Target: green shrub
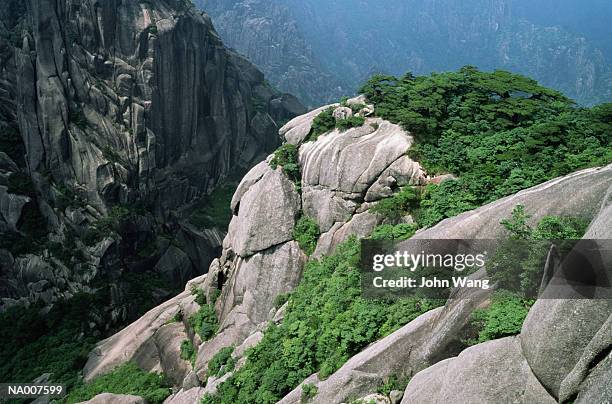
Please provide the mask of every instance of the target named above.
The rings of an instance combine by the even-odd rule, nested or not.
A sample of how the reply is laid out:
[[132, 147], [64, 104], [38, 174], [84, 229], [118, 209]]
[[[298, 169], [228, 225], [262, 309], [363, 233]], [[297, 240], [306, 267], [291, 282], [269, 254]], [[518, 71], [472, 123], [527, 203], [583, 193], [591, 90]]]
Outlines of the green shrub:
[[487, 271], [492, 281], [498, 283], [498, 287], [518, 293], [524, 297], [537, 297], [548, 252], [553, 242], [562, 256], [571, 250], [576, 241], [584, 236], [588, 222], [580, 218], [569, 217], [549, 216], [542, 218], [535, 228], [531, 228], [527, 223], [529, 216], [522, 205], [517, 205], [513, 211], [510, 218], [501, 221], [509, 234], [510, 242], [504, 243], [498, 248], [487, 267]]
[[116, 394], [136, 395], [144, 398], [148, 402], [153, 404], [162, 403], [171, 393], [170, 385], [162, 374], [148, 373], [142, 370], [135, 363], [129, 362], [120, 366], [110, 373], [100, 376], [89, 383], [81, 386], [73, 390], [65, 400], [68, 404], [86, 401], [99, 394], [106, 392]]
[[103, 314], [102, 307], [107, 303], [99, 296], [80, 293], [68, 300], [56, 302], [49, 312], [41, 312], [41, 306], [26, 308], [17, 306], [9, 308], [0, 315], [0, 379], [15, 382], [30, 382], [44, 373], [52, 373], [52, 382], [66, 384], [68, 392], [79, 383], [79, 375], [86, 362], [90, 351], [97, 340], [88, 325], [93, 317]]
[[208, 365], [208, 375], [213, 376], [220, 377], [227, 373], [232, 371], [235, 366], [235, 361], [232, 357], [232, 353], [234, 352], [234, 347], [224, 347], [217, 352], [209, 362]]
[[206, 304], [201, 306], [199, 310], [189, 318], [189, 322], [197, 334], [199, 334], [203, 341], [206, 341], [213, 337], [216, 333], [218, 328], [218, 322], [215, 310], [213, 304]]
[[344, 119], [340, 119], [336, 121], [335, 126], [337, 128], [341, 131], [345, 131], [351, 128], [363, 126], [365, 122], [365, 118], [360, 116], [356, 116], [354, 115], [352, 116]]
[[310, 132], [306, 140], [307, 142], [312, 141], [316, 141], [318, 137], [332, 130], [336, 127], [336, 121], [333, 115], [334, 108], [332, 107], [326, 109], [317, 115], [314, 119], [312, 123], [312, 127]]
[[293, 230], [293, 237], [298, 243], [300, 247], [307, 255], [311, 255], [315, 250], [320, 233], [320, 229], [316, 221], [306, 216], [301, 216]]
[[296, 387], [311, 374], [318, 372], [321, 378], [327, 377], [339, 368], [351, 357], [373, 342], [396, 330], [421, 314], [434, 308], [444, 302], [421, 299], [407, 299], [394, 302], [364, 299], [361, 295], [361, 279], [358, 267], [359, 255], [359, 242], [353, 237], [338, 246], [334, 254], [319, 261], [311, 260], [306, 265], [301, 282], [291, 295], [290, 303], [282, 323], [277, 326], [271, 325], [265, 332], [261, 342], [247, 352], [247, 362], [226, 381], [220, 385], [216, 396], [208, 398], [206, 402], [223, 403], [275, 403]]
[[389, 396], [391, 392], [395, 390], [404, 391], [410, 380], [410, 377], [399, 377], [395, 375], [391, 375], [391, 376], [385, 379], [383, 384], [377, 389], [377, 393], [381, 394], [385, 396]]
[[458, 71], [419, 77], [408, 74], [401, 78], [377, 75], [367, 82], [361, 90], [376, 107], [377, 115], [403, 126], [414, 134], [417, 141], [409, 154], [424, 166], [429, 173], [455, 173], [460, 179], [456, 181], [448, 181], [436, 186], [430, 186], [423, 200], [423, 225], [430, 226], [446, 218], [582, 168], [605, 165], [612, 162], [612, 124], [610, 103], [590, 109], [579, 108], [560, 93], [543, 87], [531, 79], [504, 71], [482, 72], [468, 65]]
[[400, 191], [389, 197], [381, 200], [373, 207], [369, 210], [373, 213], [376, 213], [384, 216], [387, 221], [395, 222], [401, 219], [401, 217], [405, 215], [419, 206], [419, 197], [413, 188], [409, 187], [403, 187]]
[[274, 152], [274, 155], [270, 162], [271, 169], [275, 169], [279, 166], [282, 166], [283, 171], [294, 183], [298, 184], [300, 181], [300, 174], [298, 160], [298, 148], [294, 145], [286, 143]]
[[273, 304], [276, 309], [278, 309], [282, 307], [289, 299], [291, 295], [290, 293], [284, 293], [286, 294], [281, 294], [277, 295], [275, 299]]
[[519, 334], [530, 307], [536, 302], [533, 300], [525, 299], [506, 291], [498, 291], [493, 294], [491, 303], [489, 307], [485, 309], [478, 309], [473, 312], [470, 320], [473, 331], [477, 336], [466, 341], [468, 345], [473, 345], [491, 340]]
[[195, 298], [194, 300], [199, 306], [203, 306], [207, 304], [207, 300], [204, 292], [201, 288], [192, 287], [191, 292], [191, 294], [196, 297]]
[[306, 403], [310, 401], [315, 397], [318, 392], [318, 388], [315, 385], [311, 384], [305, 384], [301, 386], [302, 391], [301, 396], [301, 401], [302, 403]]
[[181, 359], [189, 361], [193, 364], [195, 362], [196, 354], [196, 350], [191, 340], [183, 340], [180, 347], [180, 355]]
[[418, 229], [418, 225], [405, 223], [401, 223], [396, 225], [385, 224], [377, 226], [372, 233], [370, 237], [375, 240], [404, 240], [408, 239], [414, 235]]

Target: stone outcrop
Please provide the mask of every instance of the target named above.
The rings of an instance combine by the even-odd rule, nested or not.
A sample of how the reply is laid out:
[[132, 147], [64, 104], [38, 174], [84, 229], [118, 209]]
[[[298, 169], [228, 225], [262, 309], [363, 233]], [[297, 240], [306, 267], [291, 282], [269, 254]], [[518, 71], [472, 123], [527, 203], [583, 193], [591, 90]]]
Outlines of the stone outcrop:
[[130, 395], [125, 395], [106, 393], [102, 393], [89, 400], [83, 403], [90, 404], [145, 404], [148, 402], [143, 398], [138, 396]]

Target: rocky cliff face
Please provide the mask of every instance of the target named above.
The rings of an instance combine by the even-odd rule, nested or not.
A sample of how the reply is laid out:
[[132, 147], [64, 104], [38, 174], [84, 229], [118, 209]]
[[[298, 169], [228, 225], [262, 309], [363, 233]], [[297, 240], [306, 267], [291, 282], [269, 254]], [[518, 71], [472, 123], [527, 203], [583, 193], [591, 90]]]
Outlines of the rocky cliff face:
[[[437, 1], [390, 1], [383, 6], [374, 1], [353, 2], [349, 1], [330, 2], [316, 0], [286, 2], [240, 1], [226, 2], [202, 1], [198, 4], [212, 16], [222, 36], [230, 45], [249, 57], [269, 75], [271, 81], [283, 90], [291, 88], [295, 93], [323, 103], [328, 101], [328, 90], [322, 91], [316, 86], [309, 89], [312, 69], [319, 70], [321, 76], [331, 74], [332, 83], [351, 83], [341, 87], [345, 90], [353, 91], [374, 72], [402, 75], [408, 70], [417, 75], [438, 71], [449, 71], [465, 65], [475, 65], [483, 70], [504, 69], [528, 75], [547, 86], [552, 87], [585, 104], [594, 104], [611, 100], [612, 94], [610, 56], [598, 49], [599, 39], [583, 36], [579, 32], [590, 32], [588, 21], [580, 20], [584, 29], [567, 30], [553, 23], [561, 20], [537, 18], [535, 11], [531, 21], [523, 3], [509, 0], [465, 2], [453, 0]], [[255, 55], [274, 55], [261, 60]], [[286, 81], [287, 77], [293, 77], [291, 84]]]
[[[274, 154], [256, 166], [243, 178], [231, 202], [233, 216], [221, 256], [213, 262], [207, 275], [192, 281], [213, 304], [219, 323], [218, 332], [204, 342], [194, 330], [193, 322], [186, 320], [168, 326], [168, 319], [179, 312], [184, 320], [205, 304], [195, 304], [193, 290], [158, 307], [120, 333], [100, 343], [90, 356], [84, 372], [88, 380], [107, 372], [126, 360], [134, 360], [144, 369], [184, 369], [175, 383], [175, 392], [166, 403], [190, 403], [216, 391], [219, 384], [231, 377], [232, 371], [219, 378], [209, 372], [208, 363], [224, 347], [235, 347], [232, 354], [238, 370], [246, 362], [245, 350], [261, 341], [268, 325], [282, 323], [286, 307], [275, 302], [276, 298], [292, 290], [299, 283], [307, 258], [291, 230], [302, 213], [314, 219], [322, 232], [313, 255], [319, 257], [330, 253], [351, 235], [366, 237], [385, 219], [372, 208], [397, 188], [441, 180], [428, 176], [420, 165], [405, 155], [414, 142], [412, 136], [400, 127], [379, 118], [365, 116], [365, 125], [342, 132], [334, 129], [314, 140], [309, 137], [314, 119], [325, 107], [292, 120], [279, 131], [284, 140], [297, 147], [300, 185], [280, 166], [275, 167]], [[403, 403], [439, 402], [463, 396], [466, 402], [550, 402], [578, 395], [582, 403], [605, 389], [609, 344], [610, 308], [606, 300], [577, 305], [572, 300], [539, 302], [532, 309], [521, 335], [478, 345], [461, 352], [459, 341], [475, 309], [489, 303], [493, 290], [456, 290], [444, 306], [431, 310], [349, 359], [341, 368], [324, 379], [315, 373], [279, 402], [300, 404], [305, 384], [316, 386], [315, 403], [341, 403], [361, 397], [388, 404], [390, 398], [375, 394], [382, 381], [398, 375], [414, 376], [403, 395]], [[500, 223], [519, 203], [533, 213], [533, 224], [546, 216], [579, 214], [594, 221], [585, 237], [606, 238], [612, 176], [612, 166], [583, 170], [545, 183], [442, 222], [413, 236], [421, 239], [500, 238], [505, 230]], [[185, 334], [198, 350], [192, 366], [183, 360], [175, 361]], [[359, 115], [368, 115], [369, 107], [359, 98], [348, 101], [348, 105], [359, 105]], [[155, 344], [174, 327], [170, 345]], [[346, 107], [331, 104], [338, 116]], [[402, 400], [402, 392], [396, 390], [394, 403]], [[566, 352], [568, 346], [576, 347], [573, 353]], [[411, 216], [397, 220], [410, 223]], [[492, 377], [499, 382], [490, 389]], [[568, 310], [583, 307], [569, 316]], [[458, 381], [450, 372], [463, 375]], [[546, 345], [539, 343], [545, 334]]]
[[262, 73], [240, 56], [224, 47], [208, 17], [183, 0], [153, 1], [96, 1], [45, 0], [24, 2], [14, 1], [2, 3], [0, 20], [2, 68], [0, 109], [3, 147], [0, 154], [0, 231], [20, 245], [0, 245], [4, 303], [11, 304], [18, 300], [34, 301], [41, 297], [46, 303], [76, 293], [102, 274], [153, 268], [177, 285], [206, 270], [220, 244], [223, 229], [198, 229], [184, 225], [185, 209], [231, 175], [248, 169], [276, 147], [278, 127], [304, 109], [293, 96], [279, 93], [266, 84]]

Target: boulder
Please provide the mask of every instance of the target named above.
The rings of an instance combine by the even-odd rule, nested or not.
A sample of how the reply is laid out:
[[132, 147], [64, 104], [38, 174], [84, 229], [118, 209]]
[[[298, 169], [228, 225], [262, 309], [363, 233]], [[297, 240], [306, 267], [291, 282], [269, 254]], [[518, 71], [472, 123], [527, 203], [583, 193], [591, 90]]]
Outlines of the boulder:
[[243, 194], [240, 200], [240, 208], [237, 215], [233, 217], [230, 224], [227, 238], [232, 250], [242, 257], [247, 257], [256, 253], [291, 240], [296, 218], [301, 207], [300, 197], [295, 188], [295, 184], [290, 181], [280, 169], [274, 170], [268, 169], [266, 173]]
[[403, 156], [394, 162], [385, 170], [368, 190], [364, 199], [367, 203], [393, 195], [394, 191], [401, 187], [408, 185], [425, 185], [427, 181], [427, 177], [425, 172], [419, 163], [414, 161], [407, 156]]
[[195, 387], [188, 389], [182, 389], [178, 392], [168, 397], [164, 402], [164, 404], [191, 404], [198, 403], [205, 392], [205, 388], [201, 387]]
[[291, 120], [278, 131], [280, 135], [288, 144], [299, 145], [304, 141], [310, 132], [312, 127], [312, 123], [315, 117], [328, 108], [334, 108], [340, 105], [338, 104], [331, 104], [316, 109], [306, 114], [296, 117]]
[[369, 125], [350, 129], [341, 133], [335, 131], [325, 136], [320, 137], [317, 142], [307, 143], [300, 147], [299, 159], [302, 170], [302, 184], [304, 188], [318, 186], [350, 194], [357, 194], [364, 195], [369, 188], [391, 164], [406, 154], [413, 142], [413, 138], [399, 126], [386, 121], [380, 120], [379, 126], [376, 130]]
[[97, 395], [93, 398], [83, 403], [90, 404], [145, 404], [147, 403], [145, 399], [141, 397], [132, 395], [126, 395], [107, 393], [102, 393]]
[[336, 222], [327, 232], [322, 234], [318, 240], [316, 249], [313, 255], [319, 257], [333, 253], [336, 247], [350, 236], [355, 235], [360, 238], [369, 236], [372, 232], [381, 222], [382, 218], [378, 215], [366, 211], [362, 213], [356, 214], [346, 223]]
[[341, 106], [336, 108], [335, 108], [332, 114], [335, 120], [340, 120], [347, 119], [353, 116], [353, 112], [351, 108], [347, 107], [343, 107]]
[[194, 271], [190, 260], [186, 253], [177, 247], [172, 245], [170, 245], [156, 264], [154, 270], [158, 273], [163, 276], [174, 285], [182, 285], [190, 279]]
[[184, 326], [182, 322], [174, 322], [161, 327], [154, 333], [154, 339], [158, 354], [161, 368], [164, 374], [171, 381], [173, 385], [182, 385], [184, 379], [191, 369], [189, 362], [181, 358], [181, 354], [180, 349], [182, 342], [189, 339]]
[[3, 219], [7, 224], [9, 229], [13, 231], [17, 231], [17, 226], [22, 214], [24, 208], [31, 200], [28, 196], [16, 195], [8, 193], [8, 187], [0, 185], [0, 219]]
[[416, 374], [411, 380], [405, 390], [401, 404], [434, 404], [451, 402], [456, 403], [531, 403], [552, 404], [557, 402], [548, 393], [531, 371], [527, 362], [521, 353], [520, 343], [517, 337], [509, 337], [476, 345], [465, 350], [458, 357], [444, 360]]

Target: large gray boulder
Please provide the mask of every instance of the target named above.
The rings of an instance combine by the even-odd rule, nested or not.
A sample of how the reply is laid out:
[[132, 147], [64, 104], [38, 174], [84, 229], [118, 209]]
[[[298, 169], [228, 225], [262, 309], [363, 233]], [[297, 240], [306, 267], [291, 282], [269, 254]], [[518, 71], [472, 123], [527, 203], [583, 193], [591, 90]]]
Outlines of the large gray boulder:
[[311, 130], [313, 121], [320, 113], [329, 108], [338, 106], [340, 104], [332, 104], [323, 106], [309, 112], [309, 113], [296, 117], [291, 120], [280, 129], [279, 134], [287, 143], [295, 145], [301, 144], [307, 137]]
[[411, 379], [404, 393], [402, 404], [435, 404], [452, 402], [469, 404], [474, 403], [525, 403], [552, 404], [557, 402], [548, 393], [531, 371], [527, 362], [521, 352], [520, 343], [516, 337], [509, 337], [498, 340], [491, 341], [466, 349], [458, 357], [444, 360], [427, 369], [420, 372]]
[[268, 166], [262, 177], [248, 188], [246, 192], [241, 196], [237, 215], [233, 217], [229, 227], [226, 246], [230, 246], [232, 250], [242, 257], [246, 257], [293, 239], [293, 230], [300, 207], [300, 197], [296, 190], [294, 185], [284, 174], [280, 168], [273, 170]]

